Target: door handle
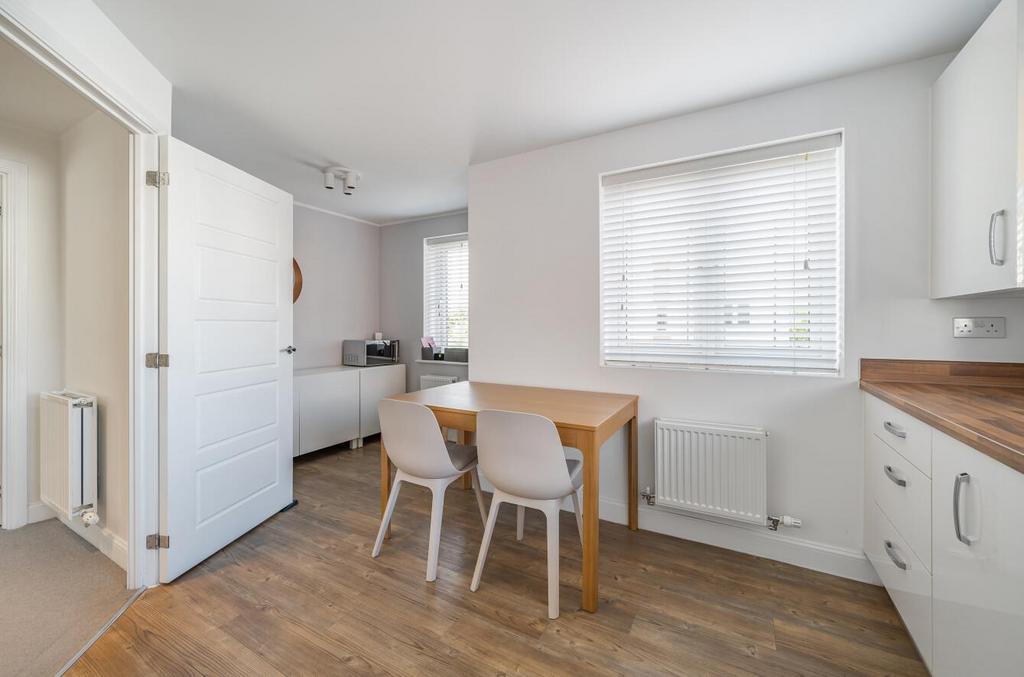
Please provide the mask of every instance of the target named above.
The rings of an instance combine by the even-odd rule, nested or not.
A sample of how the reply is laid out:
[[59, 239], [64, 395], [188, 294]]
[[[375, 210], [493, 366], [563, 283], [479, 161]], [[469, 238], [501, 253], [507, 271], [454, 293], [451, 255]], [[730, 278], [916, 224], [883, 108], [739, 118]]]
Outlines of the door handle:
[[294, 346], [288, 346], [281, 351], [284, 352], [290, 355], [296, 352], [297, 348]]
[[994, 212], [990, 215], [989, 230], [988, 234], [989, 242], [989, 247], [990, 261], [992, 265], [1001, 266], [1005, 264], [1005, 258], [996, 256], [996, 239], [995, 230], [997, 219], [1006, 215], [1006, 211], [1002, 209]]
[[886, 431], [899, 438], [904, 439], [908, 436], [906, 432], [889, 421], [884, 421], [883, 425]]
[[892, 482], [901, 487], [907, 487], [907, 481], [897, 475], [891, 465], [884, 465], [883, 470], [885, 474]]
[[909, 567], [908, 563], [897, 555], [895, 548], [892, 542], [887, 539], [884, 543], [885, 552], [897, 568], [906, 571]]
[[960, 520], [960, 503], [961, 489], [964, 484], [969, 484], [971, 479], [969, 473], [961, 473], [956, 476], [954, 483], [953, 498], [953, 518], [955, 535], [958, 540], [965, 545], [970, 546], [974, 544], [975, 539], [964, 534], [961, 527]]

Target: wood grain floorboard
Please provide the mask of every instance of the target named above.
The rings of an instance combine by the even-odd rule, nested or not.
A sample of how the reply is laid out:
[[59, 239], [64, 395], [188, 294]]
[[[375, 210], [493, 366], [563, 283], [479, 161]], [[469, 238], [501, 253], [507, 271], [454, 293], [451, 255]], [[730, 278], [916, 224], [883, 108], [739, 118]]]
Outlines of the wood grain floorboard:
[[71, 675], [453, 675], [457, 674], [688, 675], [925, 675], [925, 670], [884, 589], [764, 559], [608, 523], [601, 524], [601, 609], [596, 615], [579, 610], [582, 554], [573, 517], [565, 512], [561, 523], [561, 618], [547, 620], [544, 520], [528, 513], [525, 541], [515, 542], [514, 509], [503, 510], [479, 592], [468, 592], [482, 529], [472, 492], [453, 487], [447, 495], [437, 582], [424, 582], [430, 504], [428, 491], [406, 485], [398, 500], [393, 535], [376, 561], [369, 554], [378, 524], [378, 447], [370, 444], [359, 450], [330, 450], [298, 459], [295, 466], [296, 509], [278, 515], [206, 560], [174, 583], [146, 592], [74, 666]]

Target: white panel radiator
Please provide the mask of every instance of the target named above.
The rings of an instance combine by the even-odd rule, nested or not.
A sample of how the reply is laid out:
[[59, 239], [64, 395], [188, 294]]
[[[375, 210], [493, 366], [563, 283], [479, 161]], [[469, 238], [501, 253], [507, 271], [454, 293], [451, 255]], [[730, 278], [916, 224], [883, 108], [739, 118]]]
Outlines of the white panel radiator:
[[666, 508], [764, 526], [767, 522], [766, 483], [767, 432], [761, 428], [667, 419], [655, 419], [655, 504]]
[[40, 498], [63, 519], [68, 520], [84, 511], [97, 511], [97, 448], [96, 401], [94, 397], [65, 391], [40, 394]]
[[420, 388], [421, 390], [443, 385], [454, 383], [458, 381], [458, 377], [452, 376], [430, 375], [420, 375]]

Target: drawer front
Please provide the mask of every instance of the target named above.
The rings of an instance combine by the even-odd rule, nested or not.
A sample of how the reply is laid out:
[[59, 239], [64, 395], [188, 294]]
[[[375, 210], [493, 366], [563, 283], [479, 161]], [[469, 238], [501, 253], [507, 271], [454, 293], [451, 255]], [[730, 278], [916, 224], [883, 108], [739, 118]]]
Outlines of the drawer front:
[[906, 458], [927, 476], [931, 477], [931, 429], [928, 425], [873, 396], [865, 395], [865, 419], [866, 430], [875, 435]]
[[869, 501], [866, 509], [864, 551], [886, 588], [927, 666], [932, 670], [932, 576], [883, 513], [876, 503]]
[[873, 499], [927, 569], [931, 571], [931, 480], [912, 464], [874, 435], [868, 435], [867, 441], [865, 474], [869, 500]]

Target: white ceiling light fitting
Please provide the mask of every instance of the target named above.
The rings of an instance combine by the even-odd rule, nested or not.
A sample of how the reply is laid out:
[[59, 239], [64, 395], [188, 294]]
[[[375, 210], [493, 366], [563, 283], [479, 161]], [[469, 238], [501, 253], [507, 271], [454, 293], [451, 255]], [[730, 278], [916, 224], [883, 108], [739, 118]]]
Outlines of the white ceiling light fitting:
[[361, 173], [343, 166], [333, 166], [327, 168], [323, 171], [324, 185], [325, 189], [334, 190], [336, 179], [340, 178], [342, 182], [343, 193], [346, 195], [352, 195], [357, 187], [361, 179]]

